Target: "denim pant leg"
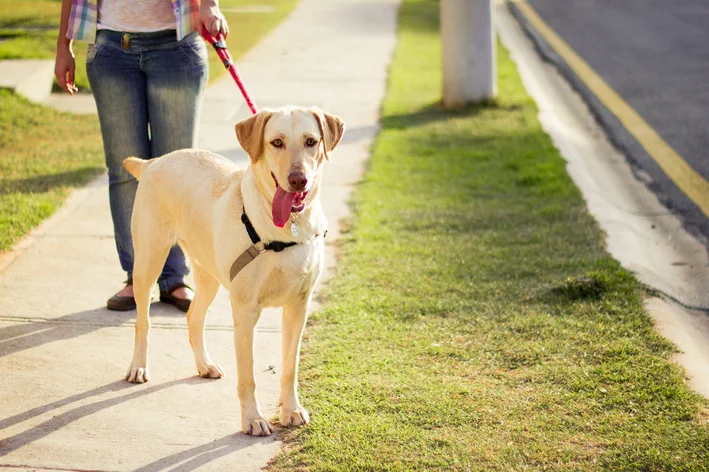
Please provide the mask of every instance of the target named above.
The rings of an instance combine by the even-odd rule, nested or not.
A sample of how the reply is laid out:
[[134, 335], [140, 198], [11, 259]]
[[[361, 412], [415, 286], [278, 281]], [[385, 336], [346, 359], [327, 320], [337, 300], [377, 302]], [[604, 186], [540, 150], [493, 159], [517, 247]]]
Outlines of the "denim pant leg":
[[87, 74], [96, 101], [103, 141], [106, 164], [108, 169], [110, 209], [113, 221], [115, 240], [121, 267], [131, 278], [134, 258], [130, 224], [137, 183], [136, 179], [123, 168], [122, 163], [125, 158], [132, 156], [146, 159], [150, 157], [150, 142], [148, 132], [148, 113], [146, 101], [146, 79], [140, 68], [140, 55], [125, 53], [118, 44], [114, 44], [99, 34], [96, 44], [90, 46], [87, 56]]
[[[151, 135], [151, 155], [157, 157], [179, 149], [196, 147], [202, 99], [208, 78], [207, 51], [203, 41], [197, 34], [193, 33], [170, 47], [148, 51], [143, 54], [143, 69], [147, 78], [147, 101]], [[165, 290], [169, 287], [181, 282], [188, 269], [184, 255], [179, 247], [175, 246], [171, 250], [159, 280], [160, 290]]]

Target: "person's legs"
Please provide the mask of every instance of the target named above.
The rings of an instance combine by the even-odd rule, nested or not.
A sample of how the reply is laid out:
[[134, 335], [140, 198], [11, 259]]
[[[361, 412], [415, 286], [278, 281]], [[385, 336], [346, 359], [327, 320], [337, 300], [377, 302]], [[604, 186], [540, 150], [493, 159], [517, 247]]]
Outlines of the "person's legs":
[[150, 158], [150, 143], [148, 133], [148, 119], [145, 75], [140, 69], [140, 55], [133, 51], [123, 49], [121, 43], [121, 34], [116, 32], [99, 31], [95, 45], [91, 45], [87, 57], [87, 74], [96, 101], [103, 140], [105, 156], [109, 177], [109, 197], [117, 250], [121, 266], [130, 280], [133, 269], [133, 249], [130, 224], [137, 183], [136, 179], [123, 168], [122, 163], [124, 159], [131, 156], [143, 158]]
[[[151, 157], [158, 157], [176, 150], [195, 147], [197, 143], [197, 134], [203, 94], [208, 77], [207, 50], [200, 37], [194, 33], [181, 41], [168, 44], [144, 52], [142, 56], [142, 66], [147, 78], [147, 101], [151, 135]], [[162, 292], [180, 284], [189, 270], [183, 252], [176, 246], [171, 250], [158, 283]]]

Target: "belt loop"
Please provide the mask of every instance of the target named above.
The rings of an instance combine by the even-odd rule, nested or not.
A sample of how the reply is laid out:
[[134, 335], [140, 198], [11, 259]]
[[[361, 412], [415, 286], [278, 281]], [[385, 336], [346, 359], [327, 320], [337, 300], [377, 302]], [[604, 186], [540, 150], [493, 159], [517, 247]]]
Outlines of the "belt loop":
[[128, 50], [130, 47], [130, 41], [131, 37], [130, 33], [123, 33], [122, 36], [122, 46], [124, 50]]

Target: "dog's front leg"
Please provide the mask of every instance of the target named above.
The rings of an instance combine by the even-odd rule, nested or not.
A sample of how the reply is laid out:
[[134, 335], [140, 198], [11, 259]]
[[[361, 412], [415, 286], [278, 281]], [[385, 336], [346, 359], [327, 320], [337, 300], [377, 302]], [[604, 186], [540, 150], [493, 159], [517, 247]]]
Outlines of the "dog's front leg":
[[282, 318], [282, 358], [283, 370], [281, 378], [281, 386], [280, 403], [281, 407], [280, 421], [283, 426], [294, 425], [303, 425], [309, 423], [309, 413], [299, 404], [297, 389], [297, 376], [301, 339], [307, 316], [307, 310], [309, 302], [309, 297], [304, 297], [284, 307]]
[[234, 337], [236, 356], [238, 380], [237, 390], [240, 402], [242, 422], [242, 431], [247, 434], [258, 436], [268, 436], [274, 429], [264, 417], [256, 398], [255, 383], [253, 367], [254, 331], [261, 312], [260, 307], [256, 309], [248, 307], [238, 306], [232, 302], [234, 329]]

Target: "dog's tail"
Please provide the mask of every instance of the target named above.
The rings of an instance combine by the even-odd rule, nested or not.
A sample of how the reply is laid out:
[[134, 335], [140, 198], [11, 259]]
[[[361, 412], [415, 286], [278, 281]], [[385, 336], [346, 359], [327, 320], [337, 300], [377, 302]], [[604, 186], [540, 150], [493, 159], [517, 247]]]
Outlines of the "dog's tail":
[[150, 166], [156, 159], [147, 160], [134, 157], [129, 157], [123, 161], [123, 165], [125, 169], [137, 179], [140, 180], [141, 177], [146, 168]]

